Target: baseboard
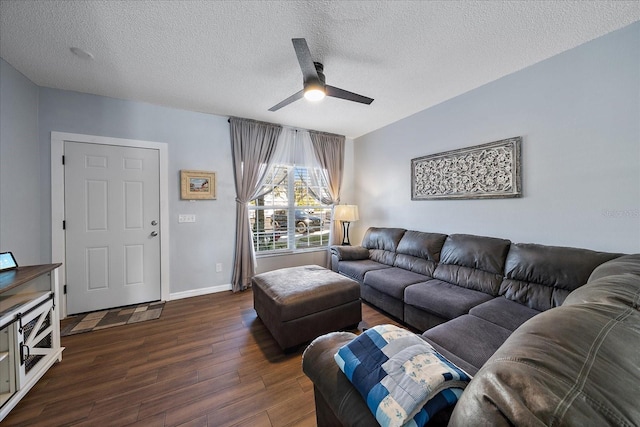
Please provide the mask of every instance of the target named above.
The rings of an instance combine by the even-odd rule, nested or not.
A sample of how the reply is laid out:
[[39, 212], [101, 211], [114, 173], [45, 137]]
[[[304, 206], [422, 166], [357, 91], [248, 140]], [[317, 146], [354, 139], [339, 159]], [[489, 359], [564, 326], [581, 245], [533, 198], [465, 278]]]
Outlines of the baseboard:
[[224, 285], [212, 286], [212, 287], [196, 289], [182, 292], [170, 293], [170, 300], [175, 300], [192, 297], [204, 295], [214, 293], [232, 290], [231, 284], [226, 284]]

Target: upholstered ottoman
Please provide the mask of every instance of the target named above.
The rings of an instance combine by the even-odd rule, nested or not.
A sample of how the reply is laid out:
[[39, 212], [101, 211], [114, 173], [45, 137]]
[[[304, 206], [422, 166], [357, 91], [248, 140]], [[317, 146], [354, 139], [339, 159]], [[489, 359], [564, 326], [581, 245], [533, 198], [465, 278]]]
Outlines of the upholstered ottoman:
[[319, 336], [329, 332], [356, 327], [361, 320], [360, 286], [357, 282], [332, 271], [316, 265], [308, 265], [299, 267], [286, 268], [255, 275], [252, 280], [254, 300], [254, 307], [258, 315], [283, 350], [288, 351]]

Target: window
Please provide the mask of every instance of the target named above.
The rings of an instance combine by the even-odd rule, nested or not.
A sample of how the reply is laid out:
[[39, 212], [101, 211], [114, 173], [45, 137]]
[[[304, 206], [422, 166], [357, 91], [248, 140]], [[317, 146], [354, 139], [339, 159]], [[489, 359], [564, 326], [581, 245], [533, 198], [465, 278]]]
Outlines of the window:
[[327, 189], [323, 179], [312, 168], [285, 166], [271, 167], [270, 175], [263, 190], [264, 195], [249, 204], [249, 215], [253, 233], [254, 246], [257, 253], [275, 253], [279, 251], [301, 250], [328, 246], [332, 206], [321, 203], [321, 199], [326, 199]]

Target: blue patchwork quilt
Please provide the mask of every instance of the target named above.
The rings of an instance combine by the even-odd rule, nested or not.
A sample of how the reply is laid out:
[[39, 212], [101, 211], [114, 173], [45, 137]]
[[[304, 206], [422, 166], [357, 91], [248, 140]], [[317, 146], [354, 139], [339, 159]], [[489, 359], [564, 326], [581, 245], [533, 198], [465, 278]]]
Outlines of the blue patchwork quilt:
[[380, 325], [367, 330], [349, 343], [340, 348], [335, 357], [337, 364], [366, 400], [368, 406], [381, 426], [423, 426], [440, 410], [455, 403], [470, 380], [470, 376], [438, 353], [429, 343], [407, 330], [391, 325]]

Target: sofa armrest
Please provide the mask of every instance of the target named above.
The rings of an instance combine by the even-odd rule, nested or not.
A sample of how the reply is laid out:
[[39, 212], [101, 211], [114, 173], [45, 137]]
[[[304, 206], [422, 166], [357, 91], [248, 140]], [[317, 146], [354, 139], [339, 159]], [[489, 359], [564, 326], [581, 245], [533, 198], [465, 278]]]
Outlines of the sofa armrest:
[[[375, 417], [358, 391], [340, 369], [334, 358], [335, 353], [344, 345], [356, 338], [355, 334], [348, 332], [334, 332], [316, 338], [304, 351], [302, 359], [302, 367], [304, 374], [314, 383], [314, 396], [316, 404], [317, 426], [332, 426], [369, 427], [378, 425]], [[436, 413], [426, 426], [431, 427], [442, 427], [447, 426], [453, 406]]]
[[339, 423], [330, 423], [336, 425], [356, 427], [370, 427], [378, 424], [361, 395], [340, 369], [334, 359], [334, 355], [341, 346], [356, 338], [355, 334], [348, 332], [334, 332], [315, 339], [304, 352], [302, 361], [303, 371], [314, 384], [314, 394], [321, 394], [316, 397], [316, 401], [320, 400], [324, 404], [317, 408], [317, 420], [338, 419]]
[[369, 258], [369, 250], [363, 247], [359, 246], [345, 246], [335, 245], [330, 248], [333, 256], [336, 256], [339, 261], [360, 260], [364, 260]]

